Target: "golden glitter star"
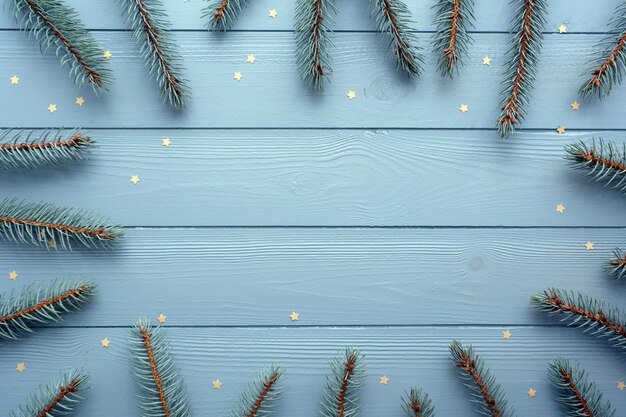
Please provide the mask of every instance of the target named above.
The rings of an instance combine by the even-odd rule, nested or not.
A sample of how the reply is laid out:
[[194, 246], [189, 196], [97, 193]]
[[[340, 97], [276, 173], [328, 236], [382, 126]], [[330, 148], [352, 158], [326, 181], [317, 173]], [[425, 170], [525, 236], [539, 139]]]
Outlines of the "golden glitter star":
[[278, 15], [277, 11], [275, 10], [277, 9], [272, 9], [270, 10], [269, 11], [269, 17], [274, 18], [276, 18]]
[[16, 367], [16, 370], [21, 373], [22, 372], [26, 369], [26, 367], [24, 363], [18, 363]]
[[382, 375], [384, 376], [379, 377], [379, 380], [380, 384], [387, 385], [389, 381], [389, 379], [386, 375]]
[[20, 79], [17, 75], [13, 75], [10, 79], [12, 85], [18, 85], [20, 80]]
[[247, 62], [253, 64], [256, 60], [256, 59], [255, 55], [251, 54], [247, 56]]
[[566, 33], [567, 31], [567, 26], [563, 24], [562, 24], [557, 28], [559, 29], [559, 33]]
[[289, 316], [292, 321], [298, 321], [299, 319], [299, 313], [293, 312]]
[[482, 58], [482, 64], [485, 65], [490, 65], [491, 61], [491, 58], [487, 56], [486, 56]]
[[556, 211], [562, 214], [565, 210], [565, 206], [562, 204], [558, 204], [556, 207]]
[[56, 249], [56, 245], [55, 241], [51, 240], [48, 243], [48, 248], [51, 249]]
[[508, 330], [507, 330], [503, 332], [503, 339], [508, 340], [509, 340], [512, 335], [510, 331]]
[[594, 249], [594, 243], [590, 241], [588, 241], [585, 245], [587, 251], [589, 251]]
[[530, 398], [534, 398], [536, 395], [536, 390], [532, 388], [531, 387], [527, 393]]
[[136, 184], [141, 181], [140, 180], [139, 176], [135, 175], [132, 175], [130, 181], [131, 182], [136, 185]]
[[8, 275], [10, 280], [16, 280], [18, 276], [18, 273], [15, 271], [10, 271]]
[[81, 97], [76, 97], [75, 104], [80, 105], [78, 106], [83, 106], [85, 102], [85, 101], [84, 97], [80, 96]]
[[234, 79], [238, 81], [240, 81], [243, 77], [242, 73], [240, 72], [235, 72], [233, 76]]
[[55, 104], [49, 104], [48, 108], [47, 108], [51, 114], [52, 113], [53, 113], [57, 111], [57, 105]]
[[108, 338], [105, 338], [101, 340], [101, 343], [102, 347], [107, 348], [109, 347], [110, 341]]
[[461, 104], [459, 108], [459, 111], [463, 113], [468, 112], [469, 110], [468, 105], [466, 104]]
[[352, 100], [356, 98], [357, 96], [355, 91], [353, 90], [349, 90], [347, 94], [345, 95], [350, 99], [348, 100]]
[[626, 387], [626, 385], [624, 381], [620, 381], [617, 383], [617, 387], [620, 391], [624, 391], [624, 390]]
[[222, 385], [223, 385], [221, 381], [218, 379], [212, 382], [213, 388], [217, 390], [221, 389]]
[[104, 51], [103, 55], [105, 59], [109, 59], [113, 56], [111, 52], [108, 50], [106, 51]]
[[171, 141], [167, 136], [166, 138], [162, 139], [162, 146], [164, 147], [168, 147], [170, 146], [172, 142]]
[[579, 110], [580, 108], [580, 104], [576, 101], [574, 101], [571, 105], [572, 110]]
[[167, 316], [166, 316], [161, 313], [157, 318], [157, 320], [160, 322], [158, 323], [164, 324], [166, 322]]
[[560, 126], [556, 129], [559, 135], [560, 134], [565, 134], [566, 130], [565, 126], [561, 126], [563, 125]]

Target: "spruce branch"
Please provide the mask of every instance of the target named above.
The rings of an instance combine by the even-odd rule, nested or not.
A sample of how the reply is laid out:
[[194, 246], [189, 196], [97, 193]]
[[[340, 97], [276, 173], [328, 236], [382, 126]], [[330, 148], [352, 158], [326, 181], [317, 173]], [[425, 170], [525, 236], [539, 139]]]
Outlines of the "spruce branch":
[[230, 413], [230, 417], [268, 417], [274, 413], [274, 407], [275, 403], [281, 396], [281, 388], [278, 384], [284, 379], [284, 370], [279, 367], [272, 366], [258, 374], [257, 380], [251, 383], [241, 397], [237, 406]]
[[626, 321], [624, 313], [617, 308], [582, 294], [551, 288], [531, 297], [531, 305], [551, 315], [561, 314], [565, 315], [562, 320], [573, 326], [584, 328], [584, 331], [590, 331], [593, 336], [607, 337], [612, 344], [621, 349], [626, 349]]
[[96, 92], [107, 91], [112, 79], [111, 72], [100, 48], [94, 38], [84, 27], [76, 11], [61, 0], [8, 0], [12, 3], [15, 13], [15, 19], [23, 30], [29, 32], [38, 42], [43, 52], [52, 46], [56, 51], [57, 55], [61, 55], [61, 66], [68, 66], [70, 75], [78, 86], [86, 82], [90, 83]]
[[605, 186], [626, 193], [626, 145], [618, 145], [614, 142], [610, 141], [606, 141], [601, 138], [598, 140], [593, 139], [590, 143], [586, 143], [579, 141], [565, 147], [566, 157], [574, 168], [587, 170], [587, 175], [591, 177], [594, 181], [603, 182]]
[[27, 334], [35, 333], [35, 328], [43, 325], [61, 321], [66, 313], [81, 311], [95, 293], [95, 286], [82, 276], [78, 278], [58, 279], [45, 286], [41, 283], [35, 283], [27, 286], [17, 295], [12, 292], [0, 295], [0, 340], [16, 340]]
[[458, 63], [462, 63], [462, 58], [468, 54], [468, 50], [473, 42], [468, 30], [474, 25], [474, 0], [438, 0], [436, 7], [436, 16], [434, 20], [437, 30], [433, 38], [434, 42], [434, 51], [439, 54], [438, 64], [438, 68], [441, 75], [451, 77], [458, 73]]
[[62, 374], [60, 379], [53, 381], [46, 385], [39, 386], [37, 390], [29, 396], [28, 403], [22, 406], [17, 410], [10, 413], [10, 417], [54, 417], [68, 415], [72, 414], [76, 405], [83, 399], [80, 394], [89, 378], [89, 374], [84, 369], [76, 369]]
[[464, 348], [459, 340], [454, 340], [449, 347], [452, 359], [457, 367], [460, 369], [460, 375], [466, 382], [466, 386], [471, 389], [472, 401], [480, 405], [479, 410], [483, 415], [494, 417], [511, 417], [516, 415], [514, 411], [508, 403], [504, 392], [499, 384], [497, 384], [495, 377], [486, 366], [480, 357], [476, 355], [472, 346], [468, 348]]
[[239, 14], [246, 4], [248, 0], [216, 0], [203, 9], [203, 18], [207, 18], [207, 25], [210, 31], [225, 31], [230, 30], [233, 24], [238, 18]]
[[190, 97], [190, 92], [187, 84], [182, 75], [182, 56], [177, 52], [178, 47], [168, 32], [171, 25], [163, 8], [161, 0], [118, 0], [124, 11], [127, 23], [132, 29], [137, 40], [140, 44], [140, 52], [149, 70], [150, 75], [155, 77], [161, 89], [161, 99], [174, 109], [179, 110], [185, 108]]
[[620, 84], [624, 76], [626, 60], [626, 3], [622, 2], [617, 8], [614, 13], [614, 17], [609, 21], [609, 35], [604, 39], [600, 46], [603, 48], [602, 53], [591, 62], [590, 67], [591, 77], [581, 87], [579, 92], [582, 96], [589, 97], [596, 95], [600, 98], [606, 97], [611, 93], [613, 86]]
[[138, 398], [144, 417], [189, 417], [191, 414], [186, 386], [175, 363], [169, 343], [166, 338], [161, 327], [153, 327], [148, 318], [140, 318], [134, 324], [131, 330], [130, 349], [133, 365], [133, 374], [142, 393]]
[[331, 73], [328, 49], [332, 42], [329, 35], [331, 31], [328, 26], [331, 21], [330, 14], [335, 12], [334, 0], [297, 0], [296, 7], [294, 28], [296, 36], [297, 50], [297, 63], [302, 80], [309, 85], [316, 91], [323, 91], [325, 79], [329, 77]]
[[584, 369], [580, 368], [576, 362], [573, 366], [566, 358], [558, 357], [549, 366], [549, 376], [554, 388], [558, 391], [557, 401], [565, 406], [568, 411], [567, 417], [614, 417], [615, 411], [608, 401], [603, 401], [602, 393], [598, 389], [594, 381], [589, 382], [587, 374]]
[[46, 130], [40, 133], [32, 132], [18, 132], [6, 131], [0, 134], [0, 169], [6, 170], [24, 168], [38, 168], [46, 166], [55, 166], [67, 162], [84, 160], [95, 145], [95, 141], [88, 136], [83, 134], [76, 130], [62, 135], [61, 130], [55, 131]]
[[364, 356], [355, 348], [348, 347], [341, 352], [339, 356], [335, 358], [331, 364], [332, 374], [327, 376], [323, 399], [322, 400], [320, 413], [321, 417], [354, 417], [358, 415], [359, 409], [358, 403], [361, 389], [364, 381], [364, 367], [363, 360]]
[[416, 36], [410, 32], [410, 24], [411, 14], [405, 3], [401, 0], [370, 0], [371, 11], [370, 15], [375, 22], [379, 32], [388, 34], [390, 37], [388, 48], [394, 51], [398, 64], [398, 69], [405, 73], [409, 77], [417, 76], [421, 74], [424, 61], [421, 50], [418, 46], [418, 41]]
[[614, 252], [614, 259], [609, 260], [604, 267], [610, 277], [614, 279], [622, 279], [626, 277], [626, 255], [620, 248], [615, 248]]
[[513, 0], [512, 4], [517, 4], [516, 16], [513, 22], [513, 31], [515, 35], [509, 53], [509, 61], [504, 76], [501, 107], [501, 113], [497, 121], [499, 133], [504, 138], [509, 137], [521, 123], [525, 116], [526, 112], [524, 108], [530, 100], [530, 91], [533, 87], [537, 73], [543, 37], [542, 30], [545, 24], [545, 18], [547, 14], [547, 0]]
[[61, 247], [70, 251], [74, 243], [92, 249], [111, 249], [123, 235], [121, 227], [115, 224], [111, 224], [109, 220], [90, 211], [63, 207], [57, 207], [48, 203], [25, 203], [16, 199], [5, 199], [0, 202], [0, 239], [11, 242], [35, 245], [45, 247], [49, 249]]
[[410, 417], [434, 417], [434, 407], [430, 398], [427, 393], [418, 388], [411, 388], [410, 392], [406, 393], [406, 397], [402, 397], [404, 412]]

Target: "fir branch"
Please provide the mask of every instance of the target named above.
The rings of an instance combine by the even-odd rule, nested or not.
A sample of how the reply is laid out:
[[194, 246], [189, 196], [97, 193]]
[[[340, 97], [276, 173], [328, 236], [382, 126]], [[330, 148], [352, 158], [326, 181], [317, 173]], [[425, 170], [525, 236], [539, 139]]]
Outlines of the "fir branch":
[[402, 398], [404, 412], [410, 417], [434, 417], [434, 407], [428, 394], [417, 388], [411, 388], [410, 392], [405, 395], [407, 396]]
[[620, 248], [615, 248], [614, 252], [614, 259], [609, 260], [604, 267], [608, 274], [611, 278], [619, 280], [626, 277], [626, 255]]
[[29, 32], [38, 42], [43, 52], [52, 46], [61, 57], [61, 65], [68, 66], [70, 75], [78, 86], [88, 81], [96, 92], [107, 91], [112, 79], [111, 72], [100, 48], [94, 38], [84, 27], [76, 11], [61, 0], [10, 0], [15, 10], [15, 19], [20, 25], [22, 30]]
[[64, 134], [59, 130], [54, 132], [48, 130], [37, 134], [32, 131], [27, 133], [7, 131], [0, 133], [0, 169], [38, 168], [46, 166], [53, 166], [72, 161], [79, 161], [85, 159], [95, 144], [94, 140], [78, 131], [74, 131]]
[[64, 373], [58, 381], [53, 381], [46, 385], [42, 385], [33, 393], [29, 396], [28, 403], [22, 406], [16, 411], [12, 411], [10, 417], [54, 417], [72, 414], [76, 405], [83, 399], [80, 394], [89, 378], [89, 374], [82, 369], [76, 369], [71, 371]]
[[161, 100], [177, 110], [185, 108], [190, 97], [190, 92], [187, 84], [182, 75], [182, 57], [178, 52], [176, 43], [172, 40], [168, 30], [171, 26], [163, 9], [161, 0], [118, 0], [124, 10], [127, 23], [132, 29], [137, 40], [141, 44], [140, 52], [145, 61], [151, 76], [155, 77], [161, 89]]
[[371, 16], [374, 20], [379, 32], [389, 34], [390, 38], [389, 44], [389, 48], [393, 50], [398, 62], [398, 68], [410, 77], [417, 76], [421, 74], [424, 61], [421, 50], [418, 46], [418, 41], [416, 36], [410, 32], [410, 22], [411, 14], [405, 3], [401, 0], [370, 0], [371, 12]]
[[166, 338], [161, 327], [153, 327], [148, 318], [139, 318], [131, 329], [130, 348], [133, 364], [133, 373], [142, 393], [138, 398], [144, 417], [187, 417], [191, 415], [189, 404], [187, 389], [179, 370], [176, 366], [169, 343]]
[[480, 405], [480, 412], [486, 416], [497, 417], [511, 417], [517, 415], [509, 405], [504, 392], [489, 369], [485, 366], [481, 358], [476, 355], [472, 346], [466, 349], [462, 345], [458, 340], [454, 340], [450, 346], [450, 353], [455, 364], [460, 370], [460, 376], [466, 381], [466, 385], [471, 389], [472, 400]]
[[363, 360], [364, 356], [355, 348], [348, 347], [340, 353], [340, 356], [334, 359], [331, 365], [332, 371], [332, 375], [327, 376], [326, 386], [324, 392], [324, 396], [321, 404], [322, 408], [319, 414], [323, 417], [355, 417], [359, 411], [359, 406], [358, 404], [360, 393], [364, 378], [364, 367]]
[[531, 297], [531, 304], [537, 308], [550, 314], [564, 314], [562, 321], [567, 321], [569, 325], [585, 328], [585, 332], [590, 330], [592, 335], [608, 337], [611, 343], [622, 349], [626, 349], [626, 319], [624, 313], [615, 307], [607, 305], [600, 301], [581, 294], [551, 288]]
[[78, 278], [58, 279], [45, 286], [40, 283], [29, 284], [17, 296], [13, 292], [0, 295], [0, 340], [16, 340], [27, 334], [35, 333], [35, 328], [47, 324], [61, 321], [64, 314], [77, 311], [81, 311], [95, 293], [95, 286], [83, 277]]
[[457, 63], [462, 62], [462, 57], [467, 56], [469, 48], [473, 42], [468, 29], [474, 25], [474, 0], [438, 0], [436, 7], [436, 16], [434, 22], [437, 27], [437, 30], [434, 36], [434, 51], [439, 54], [438, 68], [441, 75], [451, 77], [458, 73], [458, 68]]
[[601, 393], [594, 382], [589, 382], [588, 377], [584, 369], [579, 368], [576, 363], [574, 366], [565, 358], [559, 357], [549, 365], [549, 373], [550, 379], [553, 385], [558, 392], [557, 400], [567, 408], [569, 417], [613, 417], [616, 413], [608, 401], [604, 402]]
[[329, 45], [333, 45], [329, 36], [330, 30], [327, 25], [331, 22], [330, 14], [335, 12], [334, 0], [297, 0], [296, 6], [294, 30], [296, 35], [297, 51], [297, 64], [303, 81], [308, 84], [316, 91], [324, 91], [324, 81], [331, 75], [330, 62], [330, 56], [328, 52]]
[[590, 71], [592, 76], [583, 84], [579, 91], [582, 96], [589, 97], [596, 95], [600, 98], [608, 96], [614, 86], [620, 84], [625, 73], [624, 66], [626, 62], [626, 3], [622, 2], [617, 8], [609, 24], [609, 35], [605, 38], [600, 46], [604, 47], [602, 53], [597, 58], [592, 61]]
[[594, 181], [602, 182], [607, 186], [620, 191], [626, 194], [626, 144], [621, 146], [611, 141], [606, 141], [601, 138], [596, 142], [595, 138], [589, 144], [579, 141], [565, 147], [566, 159], [570, 160], [573, 167], [577, 169], [584, 169], [588, 171], [587, 175], [591, 177]]
[[500, 135], [505, 138], [509, 137], [521, 123], [526, 113], [524, 107], [528, 104], [530, 91], [533, 87], [537, 72], [543, 37], [542, 30], [545, 24], [545, 18], [547, 14], [547, 0], [512, 0], [517, 5], [516, 16], [513, 23], [514, 38], [509, 53], [509, 63], [505, 72], [502, 95], [504, 95], [501, 105], [502, 110], [497, 122]]
[[74, 243], [92, 249], [111, 249], [123, 234], [121, 227], [111, 223], [105, 218], [86, 210], [80, 210], [64, 207], [57, 207], [48, 203], [27, 203], [14, 199], [6, 199], [0, 202], [0, 239], [11, 242], [29, 244], [50, 248], [56, 248], [60, 246], [64, 249], [71, 250]]
[[259, 374], [257, 379], [249, 385], [247, 389], [242, 395], [237, 406], [230, 413], [230, 417], [268, 417], [274, 413], [273, 407], [275, 402], [280, 398], [282, 389], [277, 385], [284, 379], [284, 370], [276, 366], [272, 366]]
[[225, 31], [230, 30], [233, 24], [237, 19], [241, 11], [246, 4], [248, 0], [216, 0], [215, 2], [210, 4], [203, 9], [203, 18], [208, 18], [207, 23], [209, 30], [216, 31]]

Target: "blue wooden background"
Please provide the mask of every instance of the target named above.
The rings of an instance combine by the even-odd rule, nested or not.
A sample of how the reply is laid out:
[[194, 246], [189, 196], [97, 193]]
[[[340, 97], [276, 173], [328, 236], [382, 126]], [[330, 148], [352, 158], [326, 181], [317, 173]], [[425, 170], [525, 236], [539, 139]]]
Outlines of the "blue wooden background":
[[[439, 417], [474, 416], [467, 394], [448, 358], [447, 347], [453, 337], [474, 345], [491, 366], [521, 416], [559, 416], [546, 376], [546, 365], [559, 353], [581, 361], [622, 416], [626, 394], [616, 389], [617, 381], [626, 379], [626, 360], [605, 343], [548, 319], [528, 306], [528, 296], [551, 285], [580, 291], [623, 305], [626, 286], [608, 280], [600, 268], [614, 246], [626, 243], [625, 197], [590, 183], [567, 167], [561, 148], [570, 141], [600, 136], [620, 141], [624, 138], [626, 86], [618, 87], [606, 101], [583, 101], [576, 96], [591, 56], [619, 0], [551, 0], [540, 72], [523, 132], [503, 142], [494, 129], [512, 9], [505, 0], [478, 0], [472, 52], [457, 80], [442, 79], [435, 73], [436, 57], [430, 51], [434, 1], [408, 0], [420, 41], [428, 52], [425, 75], [409, 82], [394, 72], [395, 61], [385, 52], [385, 39], [372, 31], [365, 0], [338, 0], [332, 82], [323, 96], [315, 96], [302, 86], [296, 70], [292, 29], [293, 0], [252, 0], [230, 34], [206, 33], [200, 16], [204, 1], [166, 0], [194, 94], [190, 110], [176, 115], [163, 106], [114, 1], [70, 0], [104, 49], [111, 49], [116, 82], [108, 96], [96, 97], [88, 88], [75, 88], [51, 51], [42, 57], [36, 45], [19, 32], [6, 11], [0, 18], [0, 128], [85, 127], [101, 143], [90, 161], [69, 167], [17, 173], [0, 173], [0, 195], [94, 209], [127, 226], [125, 243], [114, 253], [48, 252], [33, 248], [0, 244], [0, 292], [18, 288], [31, 282], [84, 273], [99, 283], [99, 295], [88, 310], [29, 338], [0, 347], [0, 415], [23, 403], [28, 393], [68, 367], [85, 366], [93, 375], [92, 387], [77, 416], [138, 416], [127, 351], [128, 326], [137, 316], [166, 314], [168, 333], [188, 384], [195, 416], [224, 416], [257, 370], [272, 361], [288, 368], [287, 391], [279, 416], [316, 416], [329, 360], [344, 345], [360, 346], [367, 357], [368, 376], [361, 417], [401, 416], [399, 396], [413, 384], [430, 391]], [[219, 392], [210, 385], [217, 378], [225, 384]], [[17, 87], [7, 79], [16, 73], [22, 79]], [[377, 383], [383, 373], [391, 378], [388, 386]], [[18, 361], [27, 364], [25, 373], [14, 371]], [[300, 322], [289, 321], [291, 311], [300, 312]], [[231, 79], [235, 70], [244, 73], [240, 83]], [[350, 102], [345, 95], [351, 88], [359, 97]], [[87, 101], [82, 108], [73, 103], [81, 94]], [[571, 111], [570, 102], [582, 101], [581, 110]], [[6, 278], [13, 269], [20, 273], [16, 282]], [[568, 34], [557, 34], [560, 23], [569, 26]], [[258, 57], [253, 66], [245, 62], [248, 53]], [[494, 59], [489, 67], [480, 62], [485, 54]], [[108, 350], [99, 345], [105, 336], [112, 341]], [[266, 15], [273, 7], [280, 13], [275, 20]], [[52, 102], [59, 108], [53, 115], [45, 109]], [[567, 127], [566, 135], [555, 134], [559, 124]], [[171, 138], [172, 147], [161, 147], [163, 137]], [[595, 242], [595, 251], [585, 251], [586, 241]], [[501, 339], [504, 329], [513, 332], [509, 341]], [[138, 185], [128, 182], [132, 174], [142, 178]], [[567, 207], [562, 215], [554, 210], [559, 202]], [[468, 114], [457, 110], [462, 103], [470, 105]], [[535, 399], [525, 394], [531, 387], [538, 391]]]

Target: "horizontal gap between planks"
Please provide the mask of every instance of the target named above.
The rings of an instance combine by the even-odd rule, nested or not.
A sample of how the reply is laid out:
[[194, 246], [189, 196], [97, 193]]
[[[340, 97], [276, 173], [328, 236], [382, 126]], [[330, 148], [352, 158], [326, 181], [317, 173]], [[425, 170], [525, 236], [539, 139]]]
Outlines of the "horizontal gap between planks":
[[[499, 130], [495, 128], [459, 127], [378, 127], [373, 126], [363, 127], [317, 127], [313, 126], [293, 127], [186, 127], [91, 127], [87, 126], [71, 127], [31, 127], [27, 126], [17, 127], [12, 127], [0, 126], [0, 130], [69, 130], [78, 129], [94, 131], [141, 131], [145, 130], [160, 131], [170, 131], [174, 130], [185, 131], [199, 130], [218, 131], [233, 131], [237, 130], [244, 131], [258, 131], [265, 130], [270, 131], [274, 130], [279, 131], [300, 131], [304, 130], [315, 131], [370, 131], [374, 130], [389, 131], [478, 131], [491, 132]], [[626, 132], [626, 128], [567, 128], [567, 132]], [[530, 132], [551, 133], [555, 132], [557, 128], [551, 127], [549, 128], [528, 128], [516, 130], [516, 133], [522, 134]], [[516, 139], [503, 139], [503, 141], [513, 141]]]
[[[505, 327], [518, 329], [523, 328], [561, 328], [572, 327], [565, 324], [560, 325], [556, 324], [535, 324], [531, 325], [527, 324], [495, 323], [486, 323], [484, 324], [368, 324], [356, 325], [352, 324], [348, 325], [322, 325], [318, 324], [312, 325], [172, 325], [158, 326], [169, 329], [185, 329], [192, 328], [215, 329], [292, 329], [333, 329], [337, 328], [346, 329], [387, 328], [391, 329], [396, 328], [410, 329], [439, 328], [458, 328], [471, 329], [494, 328], [501, 328]], [[85, 326], [69, 326], [54, 325], [50, 326], [33, 326], [32, 329], [131, 329], [133, 325], [107, 325]]]
[[283, 226], [279, 225], [210, 225], [188, 226], [175, 225], [171, 226], [165, 225], [158, 225], [154, 226], [146, 225], [125, 225], [123, 229], [424, 229], [428, 230], [437, 229], [460, 229], [479, 230], [477, 229], [514, 230], [557, 230], [568, 229], [572, 230], [589, 229], [605, 229], [626, 230], [626, 226], [532, 226], [480, 225], [476, 226], [462, 225], [391, 225], [349, 225], [345, 226], [339, 225], [287, 225]]

